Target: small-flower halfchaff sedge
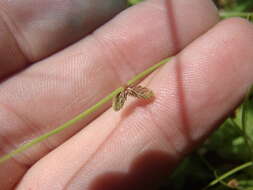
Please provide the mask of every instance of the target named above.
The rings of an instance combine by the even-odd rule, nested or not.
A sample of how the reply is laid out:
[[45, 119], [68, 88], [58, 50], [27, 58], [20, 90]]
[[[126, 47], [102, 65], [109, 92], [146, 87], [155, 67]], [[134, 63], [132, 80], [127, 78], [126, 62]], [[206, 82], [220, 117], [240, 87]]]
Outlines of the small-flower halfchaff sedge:
[[129, 95], [140, 99], [148, 99], [154, 96], [154, 93], [149, 89], [140, 85], [136, 85], [132, 84], [133, 85], [127, 85], [123, 86], [123, 90], [114, 96], [113, 99], [112, 108], [113, 106], [114, 111], [118, 111], [123, 107], [125, 102], [126, 102], [127, 98]]

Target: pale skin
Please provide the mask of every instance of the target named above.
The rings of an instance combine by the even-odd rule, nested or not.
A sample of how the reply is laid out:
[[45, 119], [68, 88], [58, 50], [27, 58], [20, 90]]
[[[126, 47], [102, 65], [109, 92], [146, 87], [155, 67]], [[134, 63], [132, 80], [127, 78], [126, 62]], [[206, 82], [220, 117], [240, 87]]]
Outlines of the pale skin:
[[[40, 6], [26, 6], [26, 14], [24, 14], [24, 5], [7, 1], [0, 6], [5, 11], [3, 15], [5, 22], [0, 23], [1, 31], [7, 31], [0, 39], [1, 77], [5, 79], [0, 84], [0, 130], [1, 156], [23, 143], [56, 127], [89, 107], [144, 69], [169, 56], [176, 55], [172, 60], [144, 80], [141, 84], [154, 91], [155, 97], [153, 101], [146, 103], [130, 97], [120, 112], [114, 112], [108, 104], [78, 124], [38, 145], [0, 166], [0, 186], [4, 189], [32, 190], [49, 189], [59, 190], [63, 189], [74, 190], [154, 189], [190, 151], [200, 144], [239, 103], [253, 81], [253, 25], [242, 19], [230, 19], [219, 22], [218, 13], [211, 1], [207, 0], [147, 0], [146, 2], [125, 10], [87, 37], [82, 31], [87, 27], [76, 21], [78, 35], [74, 38], [68, 27], [60, 23], [72, 18], [65, 11], [73, 10], [79, 12], [82, 5], [68, 7], [70, 1], [44, 1], [43, 10]], [[63, 8], [58, 10], [63, 16], [57, 17], [51, 9], [56, 2], [61, 2]], [[41, 21], [42, 16], [37, 16], [37, 10], [48, 19]], [[37, 26], [39, 31], [34, 32]], [[8, 16], [7, 11], [12, 17]]]

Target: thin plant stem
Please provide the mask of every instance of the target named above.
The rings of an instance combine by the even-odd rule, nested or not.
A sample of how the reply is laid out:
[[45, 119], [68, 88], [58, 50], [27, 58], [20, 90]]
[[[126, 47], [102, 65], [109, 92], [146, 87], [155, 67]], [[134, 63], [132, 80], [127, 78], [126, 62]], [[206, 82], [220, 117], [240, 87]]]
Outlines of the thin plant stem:
[[210, 187], [215, 185], [221, 181], [222, 181], [227, 178], [236, 173], [246, 168], [253, 166], [253, 162], [251, 161], [252, 162], [247, 162], [227, 172], [216, 179], [209, 183], [209, 185], [205, 188], [203, 189], [208, 189]]
[[219, 14], [221, 18], [237, 17], [242, 17], [247, 19], [250, 20], [253, 18], [253, 12], [239, 12], [223, 11], [219, 11]]
[[[226, 181], [222, 180], [220, 180], [219, 183], [225, 187], [230, 188], [228, 189], [232, 189], [241, 190], [243, 188], [237, 187], [230, 187]], [[214, 174], [216, 179], [220, 178], [219, 177], [219, 174], [218, 176], [217, 171], [215, 171]]]
[[243, 136], [245, 143], [249, 150], [250, 155], [250, 159], [251, 161], [253, 156], [252, 147], [250, 145], [248, 136], [247, 135], [247, 122], [248, 110], [249, 98], [251, 90], [252, 89], [249, 89], [247, 94], [244, 100], [242, 105], [241, 122], [243, 134]]
[[[227, 187], [228, 187], [225, 181], [221, 180], [219, 180], [219, 183], [224, 186]], [[218, 179], [219, 177], [219, 176], [216, 170], [215, 169], [214, 174], [215, 178]]]
[[[117, 94], [124, 89], [122, 88], [124, 87], [119, 87], [94, 105], [89, 108], [65, 123], [46, 133], [38, 137], [33, 139], [29, 142], [22, 145], [16, 149], [5, 155], [1, 157], [0, 158], [0, 164], [8, 160], [18, 154], [25, 151], [26, 150], [34, 145], [39, 143], [52, 136], [64, 130], [65, 129], [70, 127], [79, 121], [84, 119], [86, 117], [94, 112], [103, 105], [109, 101]], [[150, 67], [144, 71], [138, 74], [126, 84], [132, 84], [142, 79], [169, 61], [169, 59], [167, 59], [154, 65]]]
[[[206, 166], [214, 175], [215, 179], [218, 179], [219, 175], [218, 177], [217, 171], [205, 158], [203, 155], [198, 154], [200, 159], [201, 159], [201, 160]], [[227, 187], [227, 184], [222, 180], [219, 181], [222, 185]]]

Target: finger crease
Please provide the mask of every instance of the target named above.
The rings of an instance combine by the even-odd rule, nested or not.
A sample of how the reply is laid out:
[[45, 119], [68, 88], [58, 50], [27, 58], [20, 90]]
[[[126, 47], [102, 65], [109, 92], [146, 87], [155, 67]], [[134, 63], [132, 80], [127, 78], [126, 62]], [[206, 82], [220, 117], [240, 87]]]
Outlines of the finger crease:
[[84, 170], [87, 165], [93, 160], [100, 150], [102, 150], [109, 141], [110, 137], [111, 139], [112, 137], [116, 132], [116, 131], [120, 130], [120, 125], [119, 127], [115, 126], [112, 130], [105, 138], [96, 149], [93, 154], [91, 154], [87, 160], [82, 164], [83, 166], [77, 170], [67, 182], [64, 186], [63, 190], [66, 190], [70, 188], [68, 188], [74, 180], [82, 170]]
[[[24, 126], [30, 130], [27, 130], [33, 134], [40, 134], [42, 133], [41, 130], [37, 130], [41, 128], [36, 124], [35, 124], [23, 116], [17, 113], [17, 111], [16, 111], [8, 105], [4, 104], [5, 103], [0, 103], [1, 106], [0, 107], [3, 107], [1, 108], [6, 110], [4, 111], [11, 113], [15, 118], [16, 116], [16, 120], [20, 121], [20, 126]], [[19, 163], [27, 166], [32, 164], [33, 159], [32, 159], [28, 157], [30, 156], [23, 152], [19, 153], [24, 157], [24, 160], [23, 161], [16, 159], [15, 160]], [[8, 142], [6, 137], [5, 140], [5, 141], [15, 150], [17, 148], [19, 148], [13, 142], [11, 143], [8, 139]], [[46, 141], [40, 143], [49, 151], [52, 149], [49, 145], [44, 142]], [[19, 129], [17, 128], [16, 130], [20, 130], [20, 127]], [[35, 127], [36, 126], [38, 127]]]
[[[28, 63], [33, 62], [35, 59], [32, 52], [32, 48], [30, 48], [30, 46], [28, 42], [22, 33], [18, 28], [17, 26], [11, 17], [5, 12], [8, 12], [4, 10], [2, 5], [0, 3], [0, 18], [3, 22], [3, 23], [15, 42], [16, 46], [18, 49], [20, 53], [21, 53]], [[25, 42], [25, 43], [28, 48], [30, 53], [29, 54], [27, 53], [28, 51], [25, 52], [20, 44], [20, 41], [21, 41]], [[19, 38], [14, 34], [19, 34], [21, 40], [17, 39]]]

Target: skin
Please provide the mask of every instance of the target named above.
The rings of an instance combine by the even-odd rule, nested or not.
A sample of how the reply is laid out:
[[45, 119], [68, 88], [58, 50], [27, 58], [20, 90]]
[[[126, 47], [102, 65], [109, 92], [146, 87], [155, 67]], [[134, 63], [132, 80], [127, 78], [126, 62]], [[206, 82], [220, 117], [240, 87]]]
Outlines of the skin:
[[[125, 10], [88, 36], [83, 35], [80, 41], [72, 40], [73, 45], [65, 48], [72, 36], [67, 27], [54, 28], [58, 32], [34, 33], [28, 23], [43, 27], [36, 20], [36, 11], [31, 7], [26, 9], [32, 13], [25, 25], [22, 17], [11, 18], [20, 30], [12, 30], [11, 36], [22, 36], [26, 33], [26, 38], [20, 37], [14, 45], [11, 39], [0, 39], [5, 45], [0, 50], [5, 61], [1, 62], [1, 69], [5, 78], [0, 85], [0, 116], [1, 126], [0, 130], [1, 156], [23, 143], [56, 127], [92, 105], [113, 90], [141, 71], [168, 56], [176, 55], [171, 61], [145, 79], [142, 83], [154, 92], [156, 98], [148, 103], [130, 97], [122, 110], [116, 113], [107, 105], [94, 114], [78, 124], [32, 148], [0, 166], [0, 188], [21, 190], [34, 189], [52, 189], [56, 190], [67, 189], [107, 190], [116, 189], [154, 189], [183, 158], [206, 138], [217, 127], [219, 122], [236, 107], [253, 81], [253, 25], [243, 19], [235, 18], [219, 22], [217, 11], [211, 1], [189, 0], [148, 0], [143, 3]], [[22, 11], [22, 5], [15, 4], [12, 15], [19, 15]], [[29, 62], [24, 63], [18, 59], [19, 55], [21, 49], [24, 60], [32, 60], [33, 65], [25, 68]], [[55, 39], [49, 49], [45, 47], [45, 43], [50, 43], [46, 39]], [[63, 9], [61, 13], [66, 16], [61, 22], [70, 19]], [[6, 47], [11, 47], [12, 53], [6, 54]], [[43, 11], [49, 11], [50, 3], [44, 3], [47, 8]], [[7, 64], [11, 59], [16, 59], [14, 64]], [[48, 18], [63, 19], [54, 17], [53, 12]], [[54, 38], [60, 34], [66, 38]], [[73, 12], [81, 6], [72, 7]], [[7, 30], [3, 24], [0, 31]], [[50, 20], [45, 20], [45, 28]], [[10, 76], [10, 71], [16, 74]], [[62, 4], [68, 6], [67, 1]], [[11, 6], [6, 4], [4, 8]]]

